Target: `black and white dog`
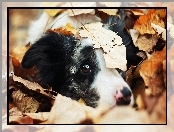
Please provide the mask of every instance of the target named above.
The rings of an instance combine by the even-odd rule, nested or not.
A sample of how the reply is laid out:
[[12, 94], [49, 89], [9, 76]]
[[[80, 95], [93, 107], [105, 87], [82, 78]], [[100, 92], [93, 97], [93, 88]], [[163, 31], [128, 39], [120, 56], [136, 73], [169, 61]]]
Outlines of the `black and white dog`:
[[[25, 68], [30, 68], [35, 66], [39, 72], [40, 82], [51, 86], [54, 90], [63, 95], [71, 98], [75, 100], [83, 99], [88, 106], [95, 107], [103, 103], [111, 104], [111, 106], [118, 105], [132, 105], [134, 100], [131, 89], [121, 76], [116, 69], [111, 69], [107, 68], [104, 60], [103, 53], [102, 49], [94, 49], [92, 44], [90, 38], [84, 38], [80, 40], [70, 35], [65, 35], [58, 33], [50, 32], [45, 34], [35, 42], [25, 54], [22, 61], [22, 66]], [[105, 23], [109, 25], [114, 25], [109, 28], [122, 37], [123, 43], [127, 49], [127, 59], [129, 65], [133, 64], [137, 58], [136, 54], [137, 50], [133, 45], [131, 37], [127, 32], [124, 26], [124, 19], [121, 19], [117, 16], [110, 16], [108, 20]], [[112, 24], [116, 22], [118, 24]], [[124, 17], [124, 15], [121, 16]]]

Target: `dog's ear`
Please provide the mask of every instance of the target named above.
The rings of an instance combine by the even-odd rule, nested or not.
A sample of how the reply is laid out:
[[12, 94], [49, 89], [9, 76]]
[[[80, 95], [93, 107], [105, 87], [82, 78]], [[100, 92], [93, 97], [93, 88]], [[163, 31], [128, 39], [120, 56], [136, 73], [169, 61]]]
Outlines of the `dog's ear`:
[[35, 66], [38, 71], [39, 71], [39, 75], [41, 79], [41, 82], [45, 83], [51, 86], [56, 85], [55, 82], [61, 82], [63, 75], [65, 72], [65, 67], [67, 62], [70, 62], [72, 51], [73, 53], [74, 46], [76, 46], [76, 40], [71, 36], [67, 36], [53, 32], [48, 32], [50, 33], [46, 34], [33, 44], [25, 54], [21, 63], [23, 68], [30, 68], [34, 66]]
[[64, 60], [64, 56], [66, 53], [67, 52], [71, 52], [72, 48], [72, 46], [76, 46], [72, 43], [75, 43], [75, 39], [71, 36], [67, 36], [53, 32], [48, 32], [50, 33], [46, 34], [43, 36], [37, 41], [33, 44], [25, 54], [22, 60], [22, 66], [25, 68], [30, 68], [34, 66], [34, 65], [39, 66], [40, 64], [44, 65], [46, 61], [47, 62], [52, 63], [50, 64], [56, 63], [59, 58]]

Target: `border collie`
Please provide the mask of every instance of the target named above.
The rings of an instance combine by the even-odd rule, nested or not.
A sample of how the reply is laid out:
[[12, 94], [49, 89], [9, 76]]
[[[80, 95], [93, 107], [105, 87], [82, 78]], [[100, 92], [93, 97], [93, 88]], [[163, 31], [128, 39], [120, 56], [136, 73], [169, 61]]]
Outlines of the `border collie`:
[[[116, 69], [107, 68], [105, 62], [102, 49], [94, 49], [90, 38], [77, 39], [72, 35], [67, 35], [53, 32], [49, 32], [41, 36], [30, 48], [25, 54], [22, 61], [22, 66], [25, 68], [30, 68], [35, 66], [38, 71], [39, 78], [39, 82], [42, 83], [47, 84], [52, 87], [53, 90], [56, 91], [62, 95], [69, 97], [75, 100], [83, 99], [88, 106], [95, 107], [103, 103], [106, 103], [112, 106], [117, 105], [132, 105], [134, 101], [131, 89], [121, 76]], [[127, 32], [124, 21], [125, 14], [121, 10], [123, 19], [117, 16], [110, 16], [104, 24], [111, 25], [109, 29], [115, 32], [118, 32], [118, 35], [122, 37], [123, 43], [126, 47], [128, 64], [131, 65], [136, 59], [136, 55], [137, 49], [133, 45], [131, 37]], [[69, 17], [67, 22], [65, 19], [64, 23], [68, 22], [73, 17]], [[37, 27], [33, 27], [37, 31]]]

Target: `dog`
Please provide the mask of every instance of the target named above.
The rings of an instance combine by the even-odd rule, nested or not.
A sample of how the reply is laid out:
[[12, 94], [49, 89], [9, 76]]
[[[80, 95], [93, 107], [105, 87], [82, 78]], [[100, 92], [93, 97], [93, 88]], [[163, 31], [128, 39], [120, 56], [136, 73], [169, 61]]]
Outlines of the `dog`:
[[[68, 35], [52, 32], [43, 34], [39, 39], [38, 38], [25, 54], [23, 58], [21, 63], [23, 68], [30, 68], [35, 66], [38, 71], [39, 81], [41, 83], [47, 84], [52, 87], [53, 90], [56, 91], [62, 95], [69, 97], [75, 100], [83, 99], [87, 105], [95, 108], [96, 107], [104, 103], [111, 105], [109, 106], [126, 105], [133, 105], [134, 100], [132, 92], [129, 86], [121, 76], [116, 69], [112, 68], [107, 68], [105, 62], [102, 48], [94, 49], [90, 38], [86, 38], [78, 39], [72, 35]], [[123, 43], [126, 47], [127, 57], [129, 67], [137, 58], [136, 54], [137, 50], [134, 46], [131, 37], [128, 33], [125, 27], [124, 19], [120, 19], [118, 16], [110, 16], [104, 23], [107, 25], [112, 25], [109, 29], [115, 32], [119, 32], [117, 34], [123, 38]], [[121, 10], [122, 16], [120, 17], [124, 18], [126, 16]], [[116, 22], [118, 24], [112, 24]]]

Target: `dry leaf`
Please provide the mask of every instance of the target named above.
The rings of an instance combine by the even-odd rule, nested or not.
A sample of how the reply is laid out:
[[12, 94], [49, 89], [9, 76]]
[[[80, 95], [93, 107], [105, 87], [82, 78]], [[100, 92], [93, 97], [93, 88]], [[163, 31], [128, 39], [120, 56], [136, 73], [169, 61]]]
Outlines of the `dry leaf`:
[[140, 106], [143, 106], [141, 99], [143, 98], [139, 97], [140, 95], [144, 93], [145, 89], [145, 87], [144, 80], [140, 77], [136, 78], [133, 78], [132, 90], [134, 97], [135, 102], [135, 106], [138, 105], [137, 109], [138, 107], [138, 110], [143, 108]]
[[95, 23], [87, 24], [82, 27], [82, 29], [80, 29], [79, 33], [81, 37], [87, 37], [91, 39], [92, 39], [92, 43], [94, 46], [94, 48], [102, 48], [104, 51], [105, 52], [104, 57], [106, 64], [107, 67], [110, 68], [119, 68], [124, 71], [126, 70], [126, 66], [127, 62], [126, 57], [126, 48], [122, 43], [122, 38], [112, 31], [110, 30], [108, 30], [102, 27], [102, 23], [98, 22]]
[[151, 58], [148, 58], [150, 59], [144, 61], [141, 65], [140, 70], [140, 74], [144, 80], [145, 84], [148, 88], [149, 89], [146, 89], [147, 94], [152, 95], [157, 95], [161, 93], [165, 88], [164, 80], [163, 75], [163, 62], [166, 58], [166, 47], [164, 47], [162, 51], [156, 51], [156, 52], [152, 54]]
[[36, 113], [27, 113], [23, 114], [26, 115], [33, 119], [34, 120], [39, 120], [41, 122], [48, 120], [48, 119], [50, 116], [50, 112], [40, 112]]
[[77, 32], [77, 31], [73, 26], [72, 27], [70, 23], [67, 23], [65, 27], [66, 30], [72, 32], [74, 34], [78, 33]]
[[136, 69], [136, 66], [131, 66], [126, 72], [126, 81], [129, 85], [130, 86], [132, 85], [132, 81], [133, 77], [132, 79], [133, 71], [134, 70]]
[[152, 9], [150, 10], [149, 10], [147, 14], [140, 16], [138, 20], [135, 22], [134, 29], [138, 30], [141, 34], [147, 34], [145, 33], [152, 34], [156, 34], [156, 33], [152, 27], [151, 28], [151, 23], [153, 23], [160, 26], [164, 28], [165, 26], [165, 25], [162, 19], [163, 19], [163, 15], [159, 16], [159, 14], [165, 14], [166, 12], [167, 11], [162, 9], [157, 11], [158, 10]]
[[143, 99], [142, 94], [139, 94], [136, 99], [137, 109], [140, 110], [144, 110], [146, 107], [144, 100], [144, 97]]
[[140, 35], [137, 40], [136, 43], [133, 44], [139, 48], [139, 50], [144, 50], [142, 51], [148, 52], [152, 51], [154, 46], [155, 46], [158, 40], [158, 35], [154, 34], [150, 35], [151, 34], [143, 34], [145, 35]]
[[47, 93], [45, 91], [38, 83], [32, 82], [29, 81], [21, 78], [22, 77], [18, 77], [14, 75], [13, 76], [13, 80], [21, 83], [27, 87], [27, 88], [32, 90], [35, 91], [39, 91], [39, 93], [40, 93], [47, 96], [51, 98], [55, 98], [54, 97], [53, 95], [50, 95]]
[[135, 15], [139, 16], [144, 15], [144, 12], [140, 9], [131, 9], [131, 10], [134, 14]]
[[54, 91], [50, 91], [53, 93], [47, 92], [42, 87], [35, 83], [31, 82], [28, 81], [14, 75], [10, 79], [9, 83], [10, 88], [9, 86], [10, 93], [9, 91], [9, 97], [10, 103], [14, 104], [19, 110], [25, 113], [31, 113], [43, 111], [50, 111], [51, 108], [54, 101], [54, 97], [55, 95]]
[[9, 110], [9, 115], [12, 116], [22, 116], [22, 112], [16, 107], [14, 107]]
[[51, 30], [53, 29], [49, 29], [45, 32], [49, 34], [51, 32], [59, 33], [64, 35], [68, 35], [69, 36], [74, 34], [70, 31], [69, 31], [65, 28], [62, 27], [60, 28], [55, 29]]
[[103, 11], [103, 12], [108, 14], [109, 15], [116, 15], [116, 14], [118, 11], [118, 9], [98, 9], [99, 11]]
[[166, 82], [166, 77], [167, 67], [166, 60], [163, 60], [163, 76], [165, 87], [167, 87]]
[[120, 107], [112, 107], [106, 110], [103, 110], [98, 116], [90, 118], [89, 117], [84, 120], [85, 121], [80, 122], [80, 124], [111, 124], [138, 124], [140, 123], [145, 124], [149, 124], [150, 122], [149, 117], [147, 112], [142, 110], [143, 111], [137, 111], [133, 108], [128, 106], [124, 106]]
[[78, 102], [83, 104], [86, 105], [85, 101], [81, 98], [78, 100]]
[[57, 96], [53, 106], [50, 112], [50, 115], [49, 119], [45, 122], [42, 123], [45, 124], [72, 124], [80, 122], [82, 120], [87, 119], [85, 118], [89, 115], [87, 114], [92, 114], [94, 110], [94, 108], [87, 106], [76, 101], [71, 99], [71, 98], [63, 96], [59, 94]]
[[20, 90], [16, 90], [18, 91], [13, 91], [12, 95], [11, 96], [12, 100], [13, 98], [13, 102], [18, 109], [24, 113], [34, 113], [38, 110], [40, 103], [32, 97], [31, 97], [26, 94], [22, 93], [22, 91]]
[[33, 119], [31, 117], [27, 116], [10, 116], [9, 119], [9, 123], [12, 124], [33, 124]]
[[165, 41], [166, 39], [166, 29], [161, 27], [161, 26], [151, 23], [152, 28], [154, 28], [158, 35], [162, 34], [162, 37]]
[[159, 95], [157, 96], [149, 96], [145, 94], [143, 95], [144, 101], [146, 107], [145, 107], [146, 109], [145, 110], [149, 113], [150, 117], [150, 121], [153, 125], [153, 123], [158, 124], [165, 124], [166, 122], [166, 116], [167, 118], [166, 111], [166, 90], [164, 91]]
[[30, 45], [23, 46], [19, 45], [21, 46], [15, 46], [12, 51], [11, 50], [10, 56], [14, 58], [20, 62], [21, 62], [24, 55], [27, 50], [29, 49]]
[[133, 29], [130, 29], [129, 31], [133, 41], [134, 45], [135, 45], [140, 34], [137, 30]]
[[19, 63], [19, 59], [18, 61], [15, 57], [12, 57], [13, 72], [15, 72], [13, 74], [22, 78], [25, 79], [32, 81], [38, 80], [36, 79], [37, 77], [36, 78], [37, 71], [35, 68], [35, 67], [28, 69], [26, 69], [22, 67], [20, 61]]
[[27, 80], [22, 79], [21, 77], [16, 77], [18, 76], [13, 75], [13, 80], [21, 83], [24, 85], [29, 89], [33, 90], [34, 91], [38, 91], [42, 94], [48, 96], [49, 96], [44, 90], [38, 83], [34, 83]]
[[[81, 124], [83, 121], [83, 123], [87, 123], [102, 124], [102, 123], [106, 124], [115, 124], [140, 123], [148, 123], [148, 117], [146, 112], [138, 112], [137, 114], [137, 111], [129, 106], [121, 107], [113, 107], [109, 108], [109, 107], [104, 105], [96, 108], [96, 109], [84, 105], [67, 97], [63, 96], [59, 94], [56, 98], [56, 100], [51, 110], [49, 119], [41, 124], [60, 124], [64, 123], [69, 124], [76, 123]], [[142, 118], [143, 116], [143, 120]]]
[[147, 34], [141, 35], [138, 31], [134, 29], [130, 29], [129, 31], [135, 46], [139, 48], [141, 50], [146, 51], [144, 52], [149, 52], [153, 50], [153, 48], [156, 44], [158, 41], [158, 35], [154, 34], [155, 35]]
[[[166, 110], [167, 112], [167, 108], [166, 105], [167, 107], [166, 101], [167, 103], [166, 93], [166, 89], [161, 95], [158, 100], [155, 106], [154, 107], [153, 112], [151, 114], [151, 122], [153, 123], [157, 122], [159, 124], [166, 124], [167, 122], [167, 115]], [[149, 102], [148, 100], [147, 104]]]
[[105, 114], [103, 113], [97, 118], [93, 118], [95, 124], [140, 124], [138, 123], [143, 124], [148, 124], [150, 123], [148, 115], [146, 112], [147, 111], [137, 111], [134, 109], [128, 106], [123, 106], [121, 107], [116, 107], [106, 112]]

